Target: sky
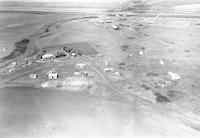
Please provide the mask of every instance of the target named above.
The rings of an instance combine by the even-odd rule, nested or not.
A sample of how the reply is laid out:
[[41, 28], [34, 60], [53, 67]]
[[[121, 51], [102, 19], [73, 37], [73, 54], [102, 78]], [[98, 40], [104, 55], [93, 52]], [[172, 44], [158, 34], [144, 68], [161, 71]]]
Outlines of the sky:
[[[108, 3], [117, 1], [121, 1], [119, 0], [13, 0], [16, 1], [24, 1], [29, 2], [27, 1], [35, 2], [33, 1], [38, 2], [38, 1], [45, 2], [70, 2], [85, 3]], [[1, 1], [11, 1], [9, 0], [0, 0]]]
[[[130, 0], [0, 0], [0, 2], [7, 1], [14, 1], [18, 2], [16, 1], [23, 2], [21, 1], [28, 2], [48, 2], [46, 3], [56, 2], [60, 3], [61, 2], [68, 2], [84, 4], [92, 3], [95, 4], [95, 3], [98, 4], [117, 3], [123, 3], [125, 1], [132, 1]], [[200, 0], [134, 0], [137, 1], [141, 1], [147, 4], [154, 5], [161, 3], [166, 4], [172, 5], [173, 6], [177, 5], [192, 4], [200, 3]]]

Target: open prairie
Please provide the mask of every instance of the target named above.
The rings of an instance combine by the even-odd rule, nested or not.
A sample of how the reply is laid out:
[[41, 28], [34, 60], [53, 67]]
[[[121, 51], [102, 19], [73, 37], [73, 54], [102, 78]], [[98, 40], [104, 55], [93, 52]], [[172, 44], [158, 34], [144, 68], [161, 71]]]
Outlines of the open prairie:
[[200, 87], [200, 74], [199, 70], [200, 66], [200, 22], [198, 14], [150, 13], [114, 12], [107, 12], [98, 9], [96, 12], [87, 11], [81, 12], [76, 7], [76, 11], [55, 12], [51, 11], [31, 11], [26, 10], [16, 11], [8, 10], [0, 12], [0, 108], [0, 138], [48, 138], [83, 137], [100, 138], [104, 137], [108, 138], [157, 137], [177, 138], [200, 137], [200, 103], [199, 99], [200, 95], [199, 91]]

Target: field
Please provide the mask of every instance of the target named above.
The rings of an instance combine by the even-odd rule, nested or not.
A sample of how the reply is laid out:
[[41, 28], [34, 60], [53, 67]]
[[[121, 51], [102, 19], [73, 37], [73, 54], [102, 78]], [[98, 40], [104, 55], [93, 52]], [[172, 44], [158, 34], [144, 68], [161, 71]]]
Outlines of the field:
[[[0, 73], [1, 83], [0, 95], [1, 101], [0, 136], [7, 138], [25, 137], [29, 138], [40, 137], [64, 137], [67, 135], [74, 137], [80, 137], [84, 135], [87, 137], [92, 137], [97, 134], [100, 137], [118, 137], [131, 136], [144, 137], [148, 136], [157, 137], [199, 137], [199, 132], [200, 126], [199, 117], [200, 113], [199, 90], [200, 75], [199, 71], [200, 65], [200, 49], [199, 40], [200, 33], [199, 18], [176, 15], [147, 16], [147, 14], [113, 13], [69, 13], [64, 14], [52, 13], [43, 14], [5, 13], [0, 13], [0, 39], [1, 71]], [[39, 60], [35, 57], [43, 52], [50, 53], [56, 55], [57, 52], [63, 52], [64, 47], [82, 51], [84, 54], [80, 56], [72, 55], [77, 51], [68, 52], [64, 51], [66, 55], [61, 58], [56, 58], [48, 60]], [[25, 45], [27, 49], [19, 49], [20, 53], [13, 58], [4, 58], [16, 50], [16, 43], [28, 38], [29, 42]], [[48, 73], [53, 70], [57, 72], [59, 77], [54, 80], [48, 79]], [[38, 78], [34, 79], [30, 78], [30, 74], [37, 74]]]

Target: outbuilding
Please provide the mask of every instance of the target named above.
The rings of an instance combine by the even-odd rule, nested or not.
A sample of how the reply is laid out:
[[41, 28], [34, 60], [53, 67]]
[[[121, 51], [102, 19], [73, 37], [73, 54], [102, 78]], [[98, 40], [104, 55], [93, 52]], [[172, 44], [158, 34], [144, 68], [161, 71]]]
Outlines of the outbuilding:
[[31, 74], [29, 75], [31, 79], [37, 79], [38, 77], [38, 75], [36, 74]]
[[79, 72], [74, 72], [74, 76], [77, 77], [81, 77], [81, 73]]
[[53, 79], [58, 79], [58, 73], [57, 72], [53, 70], [54, 71], [50, 71], [48, 74], [48, 78], [52, 80]]
[[55, 58], [55, 56], [54, 55], [50, 53], [45, 53], [47, 54], [42, 55], [42, 60], [50, 60]]
[[11, 67], [15, 67], [17, 64], [17, 62], [12, 62], [10, 66]]
[[111, 27], [115, 30], [119, 30], [120, 29], [118, 25], [111, 25]]
[[84, 63], [77, 63], [76, 66], [78, 68], [83, 68], [87, 65]]

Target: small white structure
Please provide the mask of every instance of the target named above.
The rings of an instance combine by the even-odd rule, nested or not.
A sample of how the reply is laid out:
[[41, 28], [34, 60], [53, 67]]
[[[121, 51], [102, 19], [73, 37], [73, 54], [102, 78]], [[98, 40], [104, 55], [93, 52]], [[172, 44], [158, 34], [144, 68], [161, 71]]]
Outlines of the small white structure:
[[140, 51], [139, 54], [142, 55], [145, 53], [142, 51]]
[[86, 71], [82, 72], [74, 72], [74, 76], [77, 77], [88, 77], [89, 75], [90, 74]]
[[11, 68], [13, 69], [8, 69], [8, 71], [9, 73], [14, 72], [15, 68]]
[[108, 23], [112, 23], [112, 20], [106, 20], [103, 22]]
[[117, 76], [121, 76], [121, 73], [117, 71], [118, 72], [113, 73]]
[[110, 62], [106, 61], [104, 62], [107, 67], [109, 64], [109, 63]]
[[29, 75], [31, 79], [37, 79], [38, 77], [38, 75], [36, 74], [31, 74]]
[[168, 72], [168, 74], [171, 78], [172, 80], [176, 80], [181, 79], [180, 75], [172, 72]]
[[54, 70], [50, 71], [49, 70], [48, 77], [48, 78], [52, 80], [57, 79], [58, 79], [58, 73]]
[[54, 55], [50, 53], [45, 53], [47, 54], [42, 55], [42, 60], [51, 60], [52, 59], [56, 57]]
[[77, 77], [81, 77], [82, 74], [79, 72], [74, 72], [74, 76]]
[[111, 27], [115, 30], [119, 30], [120, 29], [118, 25], [111, 25]]
[[159, 60], [160, 64], [163, 65], [164, 65], [164, 61], [163, 60]]
[[77, 55], [77, 53], [73, 52], [72, 51], [71, 56], [76, 57]]
[[128, 57], [133, 57], [133, 55], [131, 54], [129, 54]]
[[15, 67], [17, 64], [17, 62], [12, 62], [10, 66], [13, 67]]
[[105, 67], [104, 72], [113, 72], [115, 70], [112, 68], [106, 68]]
[[78, 68], [83, 68], [87, 65], [84, 63], [77, 63], [76, 66]]

